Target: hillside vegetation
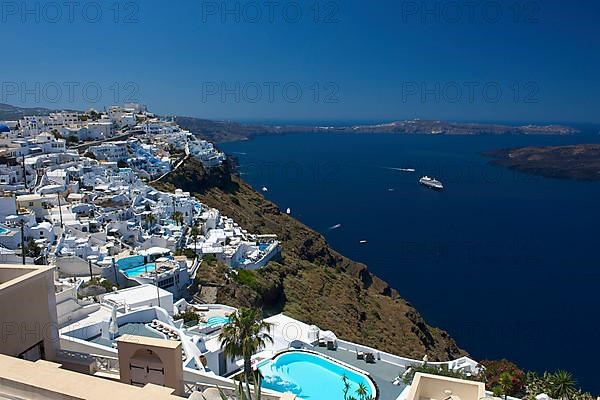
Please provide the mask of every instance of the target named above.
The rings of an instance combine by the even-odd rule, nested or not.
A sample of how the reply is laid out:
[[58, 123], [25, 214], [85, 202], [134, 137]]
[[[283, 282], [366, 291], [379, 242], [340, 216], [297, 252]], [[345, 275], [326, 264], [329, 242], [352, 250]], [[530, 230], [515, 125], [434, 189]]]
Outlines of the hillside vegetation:
[[445, 360], [466, 355], [446, 332], [428, 325], [414, 307], [400, 297], [396, 290], [368, 271], [365, 265], [352, 261], [331, 249], [321, 235], [284, 213], [235, 175], [231, 175], [227, 166], [207, 172], [197, 160], [189, 159], [182, 167], [154, 185], [160, 190], [169, 191], [179, 188], [194, 193], [203, 203], [220, 210], [250, 232], [277, 234], [283, 244], [282, 258], [258, 271], [231, 272], [216, 262], [204, 263], [197, 277], [199, 284], [217, 287], [216, 301], [233, 306], [261, 307], [268, 314], [283, 312], [292, 317], [334, 332], [343, 338], [396, 354], [421, 359], [426, 353], [431, 360]]

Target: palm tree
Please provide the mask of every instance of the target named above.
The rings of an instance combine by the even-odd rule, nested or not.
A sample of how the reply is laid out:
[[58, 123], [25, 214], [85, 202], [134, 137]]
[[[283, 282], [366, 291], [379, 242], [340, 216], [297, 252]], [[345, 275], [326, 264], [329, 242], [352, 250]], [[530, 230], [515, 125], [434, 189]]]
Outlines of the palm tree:
[[183, 222], [183, 214], [179, 211], [175, 211], [172, 215], [172, 219], [175, 221], [177, 225], [181, 225]]
[[563, 370], [559, 370], [551, 376], [551, 397], [563, 400], [569, 398], [574, 394], [576, 390], [575, 388], [576, 382], [571, 373]]
[[[246, 381], [245, 388], [241, 381], [239, 382], [238, 386], [235, 390], [234, 399], [237, 400], [261, 400], [261, 381], [260, 372], [257, 370], [254, 379], [256, 383], [254, 392], [253, 394], [250, 388], [250, 384]], [[222, 391], [224, 390], [219, 389], [219, 394], [222, 400], [230, 400], [230, 398]], [[206, 399], [203, 395], [203, 399], [206, 400]]]
[[348, 394], [350, 387], [350, 383], [346, 375], [344, 374], [342, 377], [344, 388], [343, 390], [344, 400], [349, 400], [348, 395]]
[[367, 400], [368, 393], [367, 388], [365, 384], [361, 382], [356, 390], [356, 394], [359, 396], [360, 400]]
[[197, 242], [200, 231], [197, 225], [193, 225], [195, 226], [192, 226], [190, 233], [191, 236], [194, 241], [194, 248], [195, 258], [197, 258]]
[[144, 220], [146, 223], [148, 228], [156, 222], [156, 217], [155, 215], [150, 213], [151, 214], [147, 214], [144, 216]]
[[244, 374], [248, 383], [252, 375], [251, 359], [252, 355], [265, 347], [267, 343], [273, 343], [273, 339], [269, 334], [264, 332], [269, 330], [272, 325], [262, 320], [262, 311], [257, 309], [241, 308], [238, 311], [230, 316], [230, 322], [224, 326], [219, 337], [221, 341], [221, 346], [225, 354], [233, 359], [237, 357], [243, 357], [244, 361]]

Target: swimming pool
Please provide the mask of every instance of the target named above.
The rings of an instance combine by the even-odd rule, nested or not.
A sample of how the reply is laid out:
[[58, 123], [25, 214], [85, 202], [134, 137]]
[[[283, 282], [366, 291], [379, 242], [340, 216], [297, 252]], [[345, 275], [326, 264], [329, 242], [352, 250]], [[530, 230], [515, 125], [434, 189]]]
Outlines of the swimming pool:
[[10, 232], [10, 230], [4, 227], [0, 226], [0, 236], [1, 234], [5, 234], [9, 232]]
[[270, 244], [266, 243], [260, 243], [258, 246], [260, 251], [265, 251], [269, 248]]
[[207, 319], [206, 326], [211, 326], [224, 325], [230, 322], [230, 321], [229, 317], [225, 317], [215, 316]]
[[273, 360], [269, 360], [260, 364], [258, 368], [263, 377], [263, 387], [283, 393], [290, 392], [303, 399], [312, 400], [344, 400], [344, 389], [343, 376], [347, 376], [350, 386], [348, 395], [360, 399], [356, 392], [361, 382], [366, 388], [367, 393], [366, 398], [376, 397], [376, 391], [375, 387], [368, 376], [316, 354], [299, 351], [292, 351], [281, 354]]
[[137, 255], [120, 259], [116, 263], [120, 270], [128, 277], [135, 277], [141, 275], [147, 271], [149, 272], [154, 271], [156, 267], [155, 263], [150, 263], [144, 264], [144, 256]]

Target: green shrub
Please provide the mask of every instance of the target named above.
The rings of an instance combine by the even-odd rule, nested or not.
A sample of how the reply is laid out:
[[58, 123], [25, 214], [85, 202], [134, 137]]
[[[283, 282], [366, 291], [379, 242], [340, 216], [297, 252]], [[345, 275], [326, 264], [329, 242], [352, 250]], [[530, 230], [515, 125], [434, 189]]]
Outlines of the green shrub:
[[95, 278], [93, 278], [81, 285], [81, 288], [85, 288], [94, 285], [103, 287], [106, 291], [108, 293], [112, 292], [115, 285], [111, 282], [105, 279]]
[[254, 271], [246, 270], [237, 270], [237, 273], [233, 274], [233, 279], [238, 283], [249, 287], [255, 290], [259, 290], [260, 286], [258, 283], [256, 274]]
[[185, 311], [185, 312], [174, 315], [174, 320], [176, 320], [183, 319], [185, 324], [192, 323], [198, 323], [199, 319], [198, 315], [195, 312], [191, 311]]
[[203, 256], [202, 261], [204, 263], [208, 263], [206, 264], [212, 265], [217, 263], [217, 259], [215, 255], [211, 254], [209, 254]]
[[196, 255], [193, 249], [191, 249], [185, 248], [187, 249], [178, 248], [175, 252], [175, 256], [185, 256], [189, 259], [194, 259]]
[[505, 359], [501, 360], [485, 360], [481, 361], [481, 364], [484, 368], [481, 374], [481, 380], [486, 383], [487, 386], [493, 388], [498, 386], [504, 389], [503, 394], [516, 397], [523, 397], [525, 394], [526, 374], [515, 364]]
[[415, 367], [411, 367], [411, 371], [403, 377], [403, 380], [406, 385], [410, 385], [412, 383], [414, 376], [417, 372], [448, 377], [460, 379], [472, 379], [463, 372], [450, 370], [448, 368], [446, 364], [441, 367], [429, 365], [425, 363], [424, 365]]

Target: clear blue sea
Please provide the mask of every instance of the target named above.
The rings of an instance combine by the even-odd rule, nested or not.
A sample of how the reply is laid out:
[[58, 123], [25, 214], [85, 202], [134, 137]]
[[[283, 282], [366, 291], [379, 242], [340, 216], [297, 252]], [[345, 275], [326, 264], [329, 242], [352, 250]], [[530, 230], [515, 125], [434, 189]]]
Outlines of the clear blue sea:
[[[528, 145], [554, 145], [574, 143], [600, 143], [596, 129], [590, 134], [567, 137], [533, 136], [439, 136], [301, 134], [259, 137], [253, 140], [220, 145], [226, 152], [239, 158], [241, 176], [258, 190], [267, 186], [265, 196], [284, 209], [291, 208], [292, 215], [323, 234], [332, 246], [348, 257], [367, 264], [370, 270], [388, 282], [419, 310], [430, 324], [443, 328], [476, 359], [509, 358], [524, 368], [538, 371], [564, 369], [572, 371], [585, 389], [600, 395], [600, 383], [595, 361], [600, 359], [599, 329], [600, 284], [600, 182], [594, 183], [552, 179], [527, 175], [490, 164], [481, 151]], [[419, 185], [417, 180], [424, 175], [435, 176], [446, 185], [444, 192], [435, 192]], [[412, 175], [392, 168], [414, 168], [418, 171]]]

